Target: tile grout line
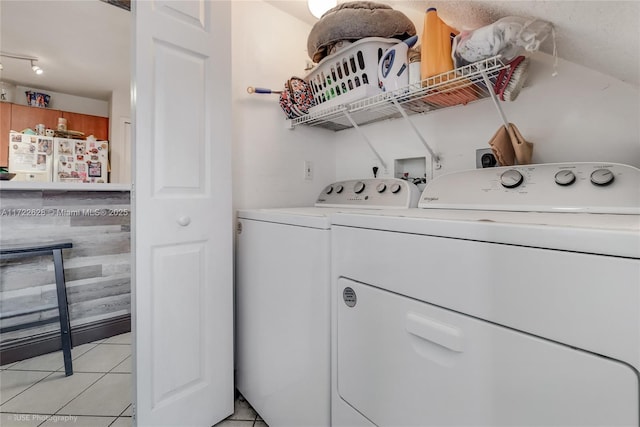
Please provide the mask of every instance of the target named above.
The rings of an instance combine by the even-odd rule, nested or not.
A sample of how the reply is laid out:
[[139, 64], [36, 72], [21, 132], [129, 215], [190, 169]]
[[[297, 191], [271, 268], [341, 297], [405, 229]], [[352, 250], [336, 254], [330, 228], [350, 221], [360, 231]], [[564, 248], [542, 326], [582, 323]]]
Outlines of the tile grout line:
[[132, 404], [130, 403], [112, 422], [113, 423], [110, 423], [108, 427], [112, 426], [118, 419], [123, 418], [130, 418], [132, 417], [124, 416], [123, 415]]
[[[57, 410], [53, 415], [58, 415], [59, 412], [66, 406], [76, 399], [94, 385], [105, 377], [110, 374], [119, 375], [132, 375], [129, 373], [111, 372], [118, 366], [131, 356], [128, 355], [107, 372], [81, 372], [84, 373], [99, 373], [104, 374], [95, 381], [79, 393], [72, 399]], [[104, 417], [113, 417], [118, 418], [127, 410], [131, 403], [123, 409], [123, 410], [119, 415], [113, 416], [115, 415], [103, 416]], [[90, 350], [96, 349], [102, 344], [98, 344]], [[100, 415], [90, 415], [93, 416], [102, 416]], [[127, 345], [125, 344], [117, 344], [120, 345]], [[82, 416], [88, 416], [87, 414]]]
[[[108, 425], [110, 426], [120, 417], [116, 417], [112, 415], [59, 415], [65, 417], [69, 416], [78, 418], [81, 417], [104, 418], [114, 418], [113, 422]], [[41, 414], [44, 415], [48, 415], [48, 418], [41, 423], [37, 427], [41, 426], [52, 418], [58, 416], [58, 414]], [[59, 421], [54, 421], [57, 422]]]
[[[61, 410], [79, 397], [90, 388], [102, 379], [106, 377], [110, 372], [92, 372], [95, 373], [100, 373], [104, 374], [97, 379], [97, 380], [92, 383], [79, 393], [72, 399], [57, 410], [53, 415], [58, 415]], [[116, 417], [116, 419], [122, 415], [128, 408], [131, 404], [131, 403], [118, 415], [80, 415], [83, 416], [108, 417]], [[123, 374], [128, 374], [126, 373], [112, 373], [116, 375]], [[87, 371], [82, 373], [88, 373]], [[61, 416], [65, 414], [60, 414]]]
[[113, 372], [116, 368], [122, 364], [128, 359], [132, 357], [131, 352], [130, 354], [108, 371], [107, 373], [120, 374], [133, 374], [130, 372]]
[[[61, 410], [72, 402], [94, 385], [102, 379], [106, 377], [114, 369], [127, 359], [130, 355], [126, 357], [107, 372], [81, 372], [84, 373], [98, 373], [103, 374], [98, 379], [89, 385], [68, 402], [62, 405], [53, 415], [58, 415]], [[95, 346], [88, 350], [80, 356], [78, 358], [92, 350], [99, 351], [99, 346], [104, 345], [102, 344], [111, 345], [104, 343], [99, 343], [95, 345]], [[112, 373], [115, 374], [128, 374], [126, 373]], [[128, 406], [121, 412], [123, 413], [128, 407]], [[126, 344], [115, 344], [118, 345], [128, 345]], [[120, 415], [116, 416], [116, 420]], [[112, 415], [107, 417], [114, 417]], [[100, 416], [98, 415], [91, 415], [94, 416]]]
[[[56, 373], [58, 371], [33, 371], [36, 372], [50, 372], [50, 374], [45, 376], [39, 380], [35, 382], [20, 392], [10, 398], [6, 401], [0, 404], [0, 408], [6, 404], [15, 398], [33, 387], [40, 382], [45, 380], [47, 378]], [[0, 413], [2, 412], [1, 409], [0, 409]], [[17, 371], [17, 372], [21, 372], [22, 371]], [[27, 371], [25, 372], [29, 372], [31, 371]]]
[[52, 419], [50, 418], [54, 415], [49, 415], [42, 423], [38, 424], [38, 427], [42, 426], [45, 423], [50, 419]]
[[[101, 344], [97, 344], [92, 347], [75, 358], [73, 360], [74, 362], [81, 358], [81, 357], [94, 350], [99, 351], [98, 346], [103, 345]], [[130, 355], [125, 358], [125, 359], [118, 363], [115, 367], [110, 370], [106, 372], [102, 371], [80, 371], [80, 373], [111, 373], [111, 371], [129, 357], [130, 357]], [[63, 372], [64, 370], [64, 366], [63, 366], [59, 368], [54, 372]], [[119, 345], [127, 345], [125, 344], [116, 344]], [[114, 345], [112, 344], [107, 344], [110, 345]]]
[[[37, 425], [40, 426], [45, 423], [54, 416], [59, 414], [61, 410], [72, 402], [103, 378], [109, 373], [118, 374], [132, 374], [129, 372], [111, 372], [131, 357], [131, 353], [107, 372], [81, 372], [84, 373], [89, 373], [102, 374], [95, 381], [88, 385], [81, 391], [52, 414], [32, 414], [46, 416], [48, 417], [41, 423]], [[16, 362], [1, 371], [26, 372], [49, 372], [49, 375], [46, 375], [39, 380], [33, 383], [23, 390], [10, 398], [7, 401], [0, 404], [0, 407], [6, 404], [41, 382], [55, 374], [62, 371], [63, 367], [60, 368], [54, 371], [46, 370], [32, 370], [10, 369], [13, 366], [21, 362]], [[111, 345], [127, 345], [131, 348], [131, 344], [123, 343], [98, 343], [73, 359], [75, 361], [90, 351], [98, 348], [98, 346], [102, 344]], [[110, 425], [114, 423], [119, 418], [123, 417], [122, 414], [132, 405], [129, 403], [118, 416], [115, 416], [114, 420]], [[96, 415], [90, 415], [92, 416], [108, 418], [114, 417], [113, 415], [108, 416]], [[0, 409], [0, 413], [3, 413]]]
[[[69, 401], [65, 403], [56, 411], [51, 415], [58, 415], [59, 411], [61, 411], [63, 408], [76, 399], [105, 376], [107, 375], [106, 373], [102, 373], [102, 375], [77, 394]], [[102, 372], [98, 372], [96, 373], [100, 373]]]
[[[36, 369], [26, 369], [14, 368], [10, 367], [3, 369], [3, 371], [34, 372], [53, 372], [51, 373], [63, 372], [65, 368], [63, 364], [60, 367], [54, 370]], [[98, 343], [82, 353], [72, 358], [72, 361], [75, 361], [90, 351], [97, 347]], [[58, 350], [51, 353], [47, 353], [42, 356], [49, 354], [58, 353], [58, 351], [62, 357], [62, 350]], [[23, 361], [17, 361], [19, 362], [14, 362], [11, 366], [18, 365]], [[87, 343], [81, 345], [88, 345], [93, 343]], [[72, 348], [78, 348], [81, 346], [75, 346]], [[28, 358], [24, 360], [29, 360]]]

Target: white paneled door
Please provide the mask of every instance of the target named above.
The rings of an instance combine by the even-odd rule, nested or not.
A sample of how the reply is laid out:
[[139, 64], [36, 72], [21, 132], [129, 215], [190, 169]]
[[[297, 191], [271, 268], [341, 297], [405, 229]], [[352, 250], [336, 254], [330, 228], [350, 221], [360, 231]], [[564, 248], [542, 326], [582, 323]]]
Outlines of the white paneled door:
[[232, 255], [230, 71], [231, 1], [194, 0], [166, 1], [139, 0], [133, 2], [134, 36], [134, 102], [133, 113], [134, 151], [133, 210], [135, 267], [133, 288], [135, 355], [135, 421], [138, 426], [210, 426], [233, 413]]

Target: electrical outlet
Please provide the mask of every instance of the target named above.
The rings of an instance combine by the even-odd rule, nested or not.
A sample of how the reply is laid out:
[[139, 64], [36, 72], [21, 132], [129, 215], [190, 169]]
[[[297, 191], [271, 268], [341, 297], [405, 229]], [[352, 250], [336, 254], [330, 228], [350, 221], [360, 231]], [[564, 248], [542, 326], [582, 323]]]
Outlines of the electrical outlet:
[[476, 168], [484, 168], [500, 166], [497, 161], [493, 152], [491, 148], [486, 149], [476, 149]]
[[307, 180], [313, 180], [313, 163], [310, 161], [306, 161], [305, 159], [304, 164], [304, 179]]

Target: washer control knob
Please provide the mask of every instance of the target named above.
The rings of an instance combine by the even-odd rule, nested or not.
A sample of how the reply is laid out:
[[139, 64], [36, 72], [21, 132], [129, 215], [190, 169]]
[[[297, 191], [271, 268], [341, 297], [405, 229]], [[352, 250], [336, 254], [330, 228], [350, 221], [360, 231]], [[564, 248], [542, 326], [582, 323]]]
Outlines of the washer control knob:
[[329, 185], [325, 190], [325, 194], [331, 194], [333, 191], [333, 186]]
[[394, 194], [396, 194], [400, 192], [402, 187], [399, 183], [395, 183], [390, 187], [390, 191]]
[[363, 182], [359, 181], [354, 186], [354, 192], [357, 194], [359, 194], [363, 192], [365, 188], [365, 184]]
[[614, 176], [612, 172], [608, 169], [601, 168], [603, 169], [598, 169], [592, 172], [590, 178], [592, 183], [599, 186], [605, 186], [611, 184], [614, 180]]
[[501, 184], [506, 188], [513, 188], [517, 187], [522, 184], [524, 179], [521, 173], [514, 169], [510, 169], [502, 173], [500, 177]]
[[572, 171], [568, 170], [564, 170], [557, 172], [555, 175], [555, 182], [559, 185], [563, 186], [567, 186], [572, 184], [575, 182], [576, 178], [575, 174]]
[[342, 192], [344, 188], [342, 185], [337, 185], [335, 188], [336, 193], [338, 194], [342, 193]]
[[383, 193], [386, 189], [387, 187], [385, 183], [379, 183], [376, 188], [378, 192], [379, 193]]

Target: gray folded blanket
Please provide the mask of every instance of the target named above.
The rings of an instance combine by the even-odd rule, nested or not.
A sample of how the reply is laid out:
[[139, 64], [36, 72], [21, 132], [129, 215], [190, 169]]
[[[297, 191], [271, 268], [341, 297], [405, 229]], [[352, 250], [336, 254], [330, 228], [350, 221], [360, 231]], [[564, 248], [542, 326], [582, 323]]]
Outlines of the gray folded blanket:
[[367, 37], [397, 38], [403, 40], [416, 34], [415, 26], [407, 16], [401, 12], [394, 10], [389, 5], [368, 1], [353, 1], [340, 4], [326, 12], [313, 27], [308, 37], [307, 46], [309, 56], [316, 63], [325, 57], [333, 44], [342, 40], [355, 41]]

